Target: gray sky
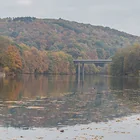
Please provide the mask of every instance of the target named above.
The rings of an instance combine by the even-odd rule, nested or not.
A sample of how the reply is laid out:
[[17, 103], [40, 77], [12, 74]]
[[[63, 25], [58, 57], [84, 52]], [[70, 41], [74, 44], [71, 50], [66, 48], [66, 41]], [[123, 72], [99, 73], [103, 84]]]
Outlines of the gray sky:
[[28, 16], [32, 16], [42, 18], [61, 18], [69, 20], [74, 21], [85, 23], [89, 23], [93, 25], [101, 25], [106, 26], [117, 29], [121, 31], [124, 31], [131, 34], [138, 35], [140, 36], [140, 0], [0, 0], [0, 17], [15, 17]]

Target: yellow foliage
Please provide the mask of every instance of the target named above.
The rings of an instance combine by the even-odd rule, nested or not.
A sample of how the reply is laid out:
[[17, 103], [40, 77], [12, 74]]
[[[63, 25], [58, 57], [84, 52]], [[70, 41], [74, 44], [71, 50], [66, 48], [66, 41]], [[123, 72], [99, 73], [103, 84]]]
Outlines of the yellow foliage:
[[10, 70], [9, 67], [4, 67], [4, 71], [7, 72], [11, 71]]

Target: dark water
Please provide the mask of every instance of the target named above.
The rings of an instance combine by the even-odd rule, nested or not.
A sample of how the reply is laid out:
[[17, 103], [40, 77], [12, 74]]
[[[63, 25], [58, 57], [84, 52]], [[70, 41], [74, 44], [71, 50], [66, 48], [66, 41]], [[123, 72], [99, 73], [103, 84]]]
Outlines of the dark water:
[[39, 127], [54, 127], [71, 126], [77, 124], [87, 124], [93, 122], [105, 122], [117, 118], [124, 116], [129, 116], [133, 114], [140, 114], [140, 78], [131, 78], [133, 77], [126, 78], [122, 78], [103, 76], [85, 76], [85, 81], [78, 83], [76, 76], [42, 76], [24, 75], [17, 78], [10, 78], [0, 79], [0, 126], [9, 127], [14, 127], [26, 129], [30, 128]]

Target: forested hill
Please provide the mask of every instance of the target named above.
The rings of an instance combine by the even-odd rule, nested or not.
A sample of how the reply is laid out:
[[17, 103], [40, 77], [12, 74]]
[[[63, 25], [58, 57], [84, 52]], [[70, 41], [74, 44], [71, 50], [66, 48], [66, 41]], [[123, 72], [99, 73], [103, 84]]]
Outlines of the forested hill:
[[75, 22], [72, 22], [61, 19], [55, 20], [57, 19], [40, 19], [28, 17], [20, 17], [18, 18], [10, 18], [0, 19], [0, 35], [9, 37], [17, 43], [19, 44], [23, 43], [31, 47], [33, 46], [40, 50], [53, 51], [63, 51], [73, 56], [73, 58], [84, 58], [89, 59], [89, 58], [93, 59], [98, 58], [108, 58], [114, 54], [117, 48], [121, 48], [127, 46], [129, 46], [136, 43], [140, 43], [140, 38], [136, 36], [130, 35], [126, 33], [115, 30], [108, 27], [97, 26], [93, 26], [88, 24], [84, 24]]

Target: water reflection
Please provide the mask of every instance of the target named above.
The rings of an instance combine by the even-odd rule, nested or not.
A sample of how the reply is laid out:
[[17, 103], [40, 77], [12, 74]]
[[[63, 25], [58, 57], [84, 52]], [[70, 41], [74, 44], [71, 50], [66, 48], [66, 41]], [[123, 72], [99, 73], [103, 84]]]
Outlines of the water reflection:
[[125, 78], [121, 77], [110, 77], [109, 80], [110, 78], [110, 83], [109, 84], [112, 89], [120, 90], [127, 89], [139, 89], [140, 87], [140, 78], [132, 77], [123, 77]]
[[24, 75], [23, 77], [19, 77], [15, 79], [0, 79], [0, 99], [7, 100], [20, 100], [24, 98], [33, 99], [35, 99], [39, 97], [58, 97], [62, 95], [68, 94], [68, 92], [72, 91], [75, 79], [75, 76], [44, 76]]
[[72, 125], [85, 123], [107, 121], [114, 118], [129, 115], [133, 113], [140, 113], [140, 85], [139, 78], [120, 78], [104, 76], [85, 76], [85, 81], [78, 83], [75, 76], [44, 76], [24, 75], [16, 78], [0, 79], [0, 125], [5, 126], [20, 127], [25, 128], [34, 127], [51, 127], [55, 126], [59, 127], [65, 125]]

